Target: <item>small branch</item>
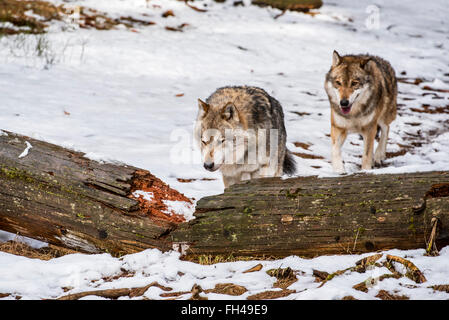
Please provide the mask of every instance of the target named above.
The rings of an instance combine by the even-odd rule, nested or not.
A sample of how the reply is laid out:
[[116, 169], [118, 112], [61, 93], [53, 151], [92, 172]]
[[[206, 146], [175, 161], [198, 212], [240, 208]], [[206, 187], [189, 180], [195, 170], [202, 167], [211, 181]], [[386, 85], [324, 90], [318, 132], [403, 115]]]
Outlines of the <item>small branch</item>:
[[286, 13], [287, 9], [283, 9], [281, 13], [276, 15], [274, 18], [275, 19], [277, 19], [282, 16]]
[[123, 296], [129, 296], [130, 298], [135, 297], [142, 296], [150, 287], [155, 286], [165, 291], [171, 291], [172, 289], [161, 285], [156, 282], [153, 282], [143, 287], [131, 288], [124, 288], [112, 289], [89, 291], [71, 294], [57, 298], [56, 300], [77, 300], [84, 297], [92, 295], [106, 298], [111, 299], [116, 299]]
[[189, 4], [188, 1], [189, 0], [185, 0], [185, 4], [190, 8], [198, 12], [207, 12], [207, 10], [198, 8], [194, 6]]
[[438, 250], [436, 246], [436, 238], [439, 219], [435, 217], [433, 217], [431, 221], [432, 229], [427, 246], [426, 252], [430, 255], [435, 256], [439, 254]]
[[422, 283], [427, 281], [425, 277], [419, 269], [411, 262], [403, 258], [391, 255], [387, 255], [387, 262], [391, 263], [393, 261], [400, 263], [406, 267], [407, 271], [407, 272], [405, 276], [418, 283]]

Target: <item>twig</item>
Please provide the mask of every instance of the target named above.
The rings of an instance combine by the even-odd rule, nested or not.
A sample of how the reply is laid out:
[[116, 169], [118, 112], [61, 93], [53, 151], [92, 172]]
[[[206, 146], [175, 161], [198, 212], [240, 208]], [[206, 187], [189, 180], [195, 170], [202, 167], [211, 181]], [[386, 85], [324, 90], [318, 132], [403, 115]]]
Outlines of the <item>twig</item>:
[[400, 263], [406, 267], [407, 271], [405, 275], [405, 276], [418, 283], [422, 283], [427, 281], [425, 277], [419, 269], [411, 262], [403, 258], [391, 255], [387, 255], [387, 262], [391, 263], [393, 261]]
[[360, 228], [358, 228], [356, 236], [353, 247], [353, 251], [355, 251], [358, 237], [360, 230]]
[[131, 288], [124, 288], [112, 289], [89, 291], [71, 294], [57, 298], [57, 300], [77, 300], [84, 297], [92, 295], [98, 296], [111, 299], [116, 299], [122, 296], [136, 297], [141, 296], [152, 286], [156, 286], [165, 291], [169, 291], [173, 289], [166, 287], [161, 285], [156, 282], [153, 282], [143, 287]]
[[437, 233], [437, 229], [439, 221], [438, 218], [434, 217], [433, 217], [431, 221], [432, 229], [427, 245], [427, 249], [426, 250], [427, 254], [435, 256], [439, 254], [438, 250], [436, 246], [436, 241], [435, 243]]
[[189, 4], [188, 1], [189, 0], [185, 0], [185, 4], [190, 8], [198, 12], [207, 12], [207, 10], [198, 8], [194, 6]]
[[277, 19], [282, 16], [286, 13], [287, 9], [284, 9], [281, 13], [276, 15], [274, 18], [275, 19]]

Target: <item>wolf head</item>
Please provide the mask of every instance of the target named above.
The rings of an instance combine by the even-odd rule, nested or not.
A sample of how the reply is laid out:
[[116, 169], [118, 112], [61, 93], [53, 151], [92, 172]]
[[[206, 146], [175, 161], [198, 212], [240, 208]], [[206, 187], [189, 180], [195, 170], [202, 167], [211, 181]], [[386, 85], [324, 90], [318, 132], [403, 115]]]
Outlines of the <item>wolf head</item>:
[[224, 105], [220, 106], [211, 105], [199, 99], [198, 100], [199, 109], [195, 129], [195, 137], [201, 151], [204, 168], [210, 171], [215, 171], [219, 169], [225, 161], [225, 154], [229, 154], [233, 147], [233, 141], [226, 141], [234, 139], [232, 133], [243, 128], [240, 115], [238, 110], [232, 102], [229, 102]]
[[325, 88], [333, 109], [339, 114], [345, 116], [350, 116], [360, 113], [363, 106], [369, 98], [371, 94], [372, 73], [374, 61], [365, 56], [340, 56], [337, 51], [333, 51], [332, 66], [326, 77]]

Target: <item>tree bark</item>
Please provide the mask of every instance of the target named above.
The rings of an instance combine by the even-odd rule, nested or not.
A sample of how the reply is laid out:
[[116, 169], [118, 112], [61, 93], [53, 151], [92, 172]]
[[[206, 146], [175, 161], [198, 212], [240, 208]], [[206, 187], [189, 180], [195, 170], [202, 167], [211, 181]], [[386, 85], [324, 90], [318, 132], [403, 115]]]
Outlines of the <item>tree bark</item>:
[[172, 239], [185, 254], [193, 258], [201, 255], [248, 256], [282, 257], [290, 255], [296, 255], [309, 257], [327, 254], [358, 253], [395, 248], [404, 249], [425, 248], [432, 228], [431, 219], [437, 216], [439, 223], [439, 230], [436, 241], [439, 246], [449, 244], [449, 172], [424, 172], [420, 173], [375, 175], [361, 174], [331, 178], [306, 177], [283, 180], [276, 178], [261, 179], [235, 185], [225, 190], [224, 194], [204, 198], [199, 201], [196, 208], [196, 219], [177, 228], [171, 235]]
[[[96, 162], [85, 158], [83, 154], [31, 138], [0, 130], [0, 229], [36, 239], [58, 246], [85, 252], [109, 252], [114, 255], [139, 251], [146, 248], [170, 249], [171, 243], [164, 238], [177, 224], [168, 218], [164, 220], [164, 215], [156, 216], [150, 214], [141, 204], [145, 201], [134, 198], [131, 193], [143, 185], [156, 185], [168, 193], [177, 193], [148, 172], [131, 166]], [[22, 155], [27, 141], [32, 147], [25, 156]]]

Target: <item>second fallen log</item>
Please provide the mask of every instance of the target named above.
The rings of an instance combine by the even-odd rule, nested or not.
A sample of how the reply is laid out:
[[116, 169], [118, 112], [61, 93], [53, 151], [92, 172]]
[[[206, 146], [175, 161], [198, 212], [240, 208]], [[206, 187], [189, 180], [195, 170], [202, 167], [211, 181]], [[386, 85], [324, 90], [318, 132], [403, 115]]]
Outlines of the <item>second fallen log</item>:
[[260, 179], [234, 185], [220, 195], [203, 198], [197, 203], [196, 219], [187, 224], [180, 225], [171, 235], [173, 241], [183, 245], [185, 256], [193, 258], [201, 255], [246, 256], [260, 257], [265, 256], [283, 257], [291, 255], [312, 256], [331, 254], [360, 253], [394, 248], [401, 249], [426, 248], [426, 240], [430, 237], [432, 226], [432, 217], [439, 220], [439, 232], [435, 239], [438, 246], [449, 244], [449, 172], [424, 172], [420, 173], [374, 175], [370, 174], [360, 174], [329, 178], [305, 177], [283, 180], [278, 178]]

